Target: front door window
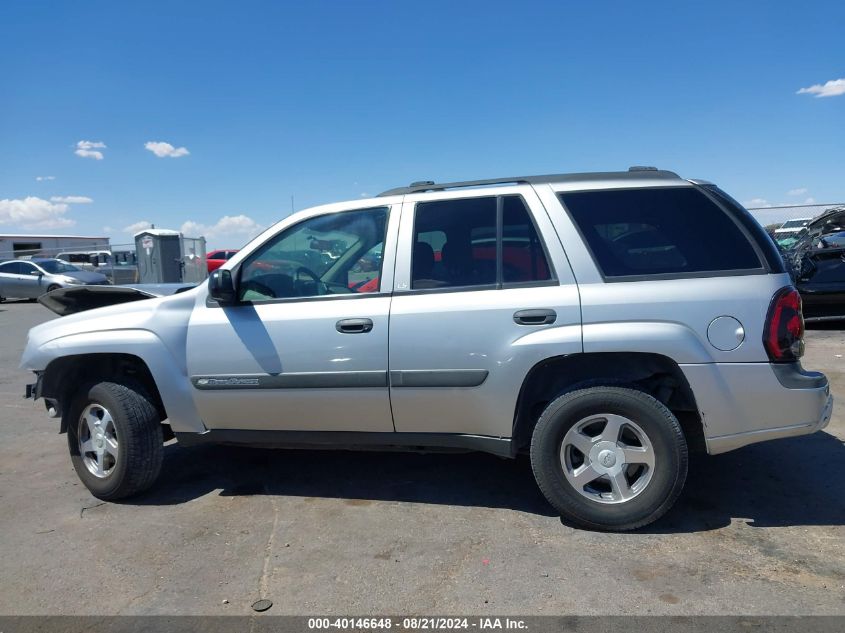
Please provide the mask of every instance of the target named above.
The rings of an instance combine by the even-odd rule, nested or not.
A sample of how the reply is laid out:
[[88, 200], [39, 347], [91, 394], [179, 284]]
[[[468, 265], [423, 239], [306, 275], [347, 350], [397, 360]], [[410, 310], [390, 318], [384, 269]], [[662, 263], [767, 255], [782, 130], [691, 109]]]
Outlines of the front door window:
[[387, 206], [322, 215], [305, 220], [284, 231], [269, 241], [246, 260], [240, 272], [239, 294], [242, 301], [256, 301], [378, 292], [380, 287], [382, 245], [384, 241], [388, 215]]

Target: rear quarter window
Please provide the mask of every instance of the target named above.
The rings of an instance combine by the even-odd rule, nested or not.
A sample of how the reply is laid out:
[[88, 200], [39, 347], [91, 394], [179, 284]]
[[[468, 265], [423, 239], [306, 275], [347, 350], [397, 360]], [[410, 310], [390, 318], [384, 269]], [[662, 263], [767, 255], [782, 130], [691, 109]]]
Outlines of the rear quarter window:
[[598, 266], [605, 277], [622, 277], [663, 275], [678, 276], [741, 271], [759, 271], [763, 269], [756, 251], [741, 229], [722, 209], [703, 193], [692, 187], [673, 187], [560, 193], [559, 197], [583, 236]]

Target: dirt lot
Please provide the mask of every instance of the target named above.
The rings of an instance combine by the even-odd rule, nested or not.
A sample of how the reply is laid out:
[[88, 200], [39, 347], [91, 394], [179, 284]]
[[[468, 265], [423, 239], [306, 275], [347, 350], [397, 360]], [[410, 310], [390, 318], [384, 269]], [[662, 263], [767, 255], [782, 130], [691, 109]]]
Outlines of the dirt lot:
[[[485, 455], [432, 455], [274, 451], [168, 445], [160, 485], [139, 499], [107, 505], [91, 497], [75, 477], [56, 421], [46, 418], [42, 405], [21, 399], [29, 374], [16, 369], [28, 328], [51, 317], [41, 305], [9, 302], [0, 306], [0, 614], [247, 614], [253, 601], [266, 597], [275, 602], [268, 614], [487, 614], [845, 614], [845, 408], [839, 404], [827, 432], [749, 447], [725, 455], [694, 460], [683, 497], [666, 518], [644, 530], [625, 535], [592, 533], [563, 526], [537, 491], [526, 459], [511, 461]], [[845, 401], [845, 333], [829, 329], [808, 332], [805, 366], [827, 372], [840, 403]]]

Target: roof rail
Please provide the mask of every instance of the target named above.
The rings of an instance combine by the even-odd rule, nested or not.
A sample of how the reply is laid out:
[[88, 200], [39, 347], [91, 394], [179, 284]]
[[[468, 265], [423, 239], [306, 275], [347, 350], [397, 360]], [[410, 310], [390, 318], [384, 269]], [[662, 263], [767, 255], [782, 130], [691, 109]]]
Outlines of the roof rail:
[[441, 183], [436, 183], [430, 180], [413, 182], [410, 186], [391, 189], [380, 193], [379, 197], [462, 188], [496, 185], [521, 184], [542, 184], [549, 183], [608, 180], [669, 179], [680, 179], [676, 173], [664, 170], [659, 170], [655, 167], [635, 167], [623, 172], [598, 172], [558, 174], [512, 177]]

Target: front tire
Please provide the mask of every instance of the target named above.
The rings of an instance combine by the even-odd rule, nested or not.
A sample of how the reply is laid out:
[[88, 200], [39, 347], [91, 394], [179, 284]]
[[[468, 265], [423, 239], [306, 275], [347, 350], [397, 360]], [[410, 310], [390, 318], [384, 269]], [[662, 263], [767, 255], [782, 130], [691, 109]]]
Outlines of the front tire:
[[114, 500], [128, 497], [144, 491], [153, 485], [160, 471], [163, 457], [163, 438], [162, 427], [156, 409], [138, 386], [111, 382], [101, 382], [88, 387], [74, 399], [68, 411], [68, 425], [67, 438], [72, 463], [81, 481], [95, 497], [105, 500]]
[[538, 420], [533, 433], [530, 453], [533, 472], [542, 492], [563, 518], [574, 524], [591, 529], [618, 531], [632, 530], [655, 521], [671, 507], [681, 492], [687, 473], [688, 455], [686, 442], [678, 420], [664, 405], [648, 394], [632, 389], [616, 387], [593, 387], [564, 394], [551, 402]]

